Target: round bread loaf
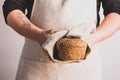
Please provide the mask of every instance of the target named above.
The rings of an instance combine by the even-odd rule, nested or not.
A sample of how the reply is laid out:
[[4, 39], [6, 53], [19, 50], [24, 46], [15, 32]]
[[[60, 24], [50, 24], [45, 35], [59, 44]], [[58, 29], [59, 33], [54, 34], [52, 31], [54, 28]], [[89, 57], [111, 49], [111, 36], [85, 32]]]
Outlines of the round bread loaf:
[[79, 38], [62, 38], [56, 42], [55, 48], [57, 52], [57, 53], [54, 54], [58, 54], [58, 55], [61, 60], [81, 60], [85, 58], [87, 46], [86, 42], [85, 42]]

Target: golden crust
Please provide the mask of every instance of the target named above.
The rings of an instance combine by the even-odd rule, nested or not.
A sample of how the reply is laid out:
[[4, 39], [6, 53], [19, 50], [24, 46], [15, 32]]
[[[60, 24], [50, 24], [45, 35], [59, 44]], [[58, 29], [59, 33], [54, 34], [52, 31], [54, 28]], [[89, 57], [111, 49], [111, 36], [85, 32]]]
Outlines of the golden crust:
[[60, 59], [65, 60], [80, 60], [85, 58], [85, 57], [87, 46], [86, 42], [85, 42], [82, 40], [78, 38], [63, 38], [59, 40], [58, 40], [55, 46], [56, 48], [54, 49], [57, 49], [57, 53]]

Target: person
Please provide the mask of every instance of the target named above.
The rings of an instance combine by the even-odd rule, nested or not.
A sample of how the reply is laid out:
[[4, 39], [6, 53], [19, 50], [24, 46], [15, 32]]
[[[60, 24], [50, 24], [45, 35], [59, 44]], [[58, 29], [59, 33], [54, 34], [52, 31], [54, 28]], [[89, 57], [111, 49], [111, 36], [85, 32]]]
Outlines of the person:
[[[97, 45], [100, 42], [111, 37], [114, 33], [118, 31], [120, 27], [120, 0], [97, 0], [97, 5], [97, 6], [93, 4], [95, 4], [96, 0], [90, 0], [90, 2], [89, 2], [85, 0], [84, 1], [78, 0], [54, 0], [56, 1], [50, 0], [28, 0], [30, 1], [24, 0], [5, 0], [4, 4], [3, 5], [3, 11], [6, 23], [18, 33], [23, 36], [25, 37], [25, 42], [20, 60], [18, 69], [16, 77], [16, 80], [101, 80], [101, 67], [99, 58], [99, 54], [96, 47], [93, 46]], [[51, 62], [48, 57], [44, 53], [44, 51], [41, 46], [50, 36], [54, 34], [60, 30], [65, 29], [65, 28], [67, 24], [68, 28], [72, 25], [74, 25], [78, 24], [80, 19], [79, 18], [79, 8], [83, 11], [86, 16], [91, 13], [93, 12], [87, 9], [88, 8], [87, 5], [92, 5], [90, 4], [94, 5], [94, 6], [91, 7], [94, 9], [93, 7], [98, 7], [97, 8], [97, 23], [96, 30], [88, 36], [86, 37], [86, 41], [93, 49], [89, 55], [87, 57], [85, 61], [79, 62], [62, 64], [56, 63]], [[103, 7], [105, 17], [101, 23], [100, 25], [99, 9], [100, 11], [101, 2]], [[83, 6], [82, 9], [78, 6], [81, 4]], [[88, 12], [86, 14], [84, 10]], [[87, 16], [85, 20], [88, 19]], [[78, 14], [76, 13], [78, 10]], [[85, 6], [87, 7], [86, 9]]]

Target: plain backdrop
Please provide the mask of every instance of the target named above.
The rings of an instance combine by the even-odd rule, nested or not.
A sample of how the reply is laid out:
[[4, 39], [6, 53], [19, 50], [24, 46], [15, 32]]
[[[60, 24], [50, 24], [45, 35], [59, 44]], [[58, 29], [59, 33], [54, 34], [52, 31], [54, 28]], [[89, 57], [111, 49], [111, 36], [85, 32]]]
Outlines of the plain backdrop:
[[[5, 24], [2, 12], [2, 5], [4, 0], [0, 0], [0, 80], [15, 80], [15, 77], [18, 65], [19, 60], [21, 53], [24, 42], [24, 37], [23, 37], [18, 34], [13, 30]], [[120, 31], [117, 31], [119, 32], [115, 32], [117, 33], [115, 34], [110, 38], [98, 44], [99, 45], [101, 54], [100, 54], [102, 62], [103, 79], [104, 80], [120, 80], [120, 68], [119, 70], [120, 66]], [[102, 12], [102, 8], [101, 11], [101, 17], [103, 18]]]

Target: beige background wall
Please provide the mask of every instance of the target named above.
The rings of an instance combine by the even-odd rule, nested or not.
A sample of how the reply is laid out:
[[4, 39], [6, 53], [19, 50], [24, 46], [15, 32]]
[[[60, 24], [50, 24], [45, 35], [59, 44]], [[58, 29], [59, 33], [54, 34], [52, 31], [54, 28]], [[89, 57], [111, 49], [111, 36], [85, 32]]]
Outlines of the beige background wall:
[[[21, 53], [22, 47], [24, 43], [24, 38], [18, 34], [6, 25], [3, 18], [2, 11], [2, 5], [4, 0], [0, 0], [0, 80], [16, 80], [13, 78], [15, 78], [17, 67], [19, 59]], [[103, 71], [103, 80], [120, 80], [120, 74], [119, 76], [120, 72], [120, 31], [115, 34], [115, 35], [108, 39], [104, 41], [99, 44], [101, 53], [100, 55], [101, 55]]]

